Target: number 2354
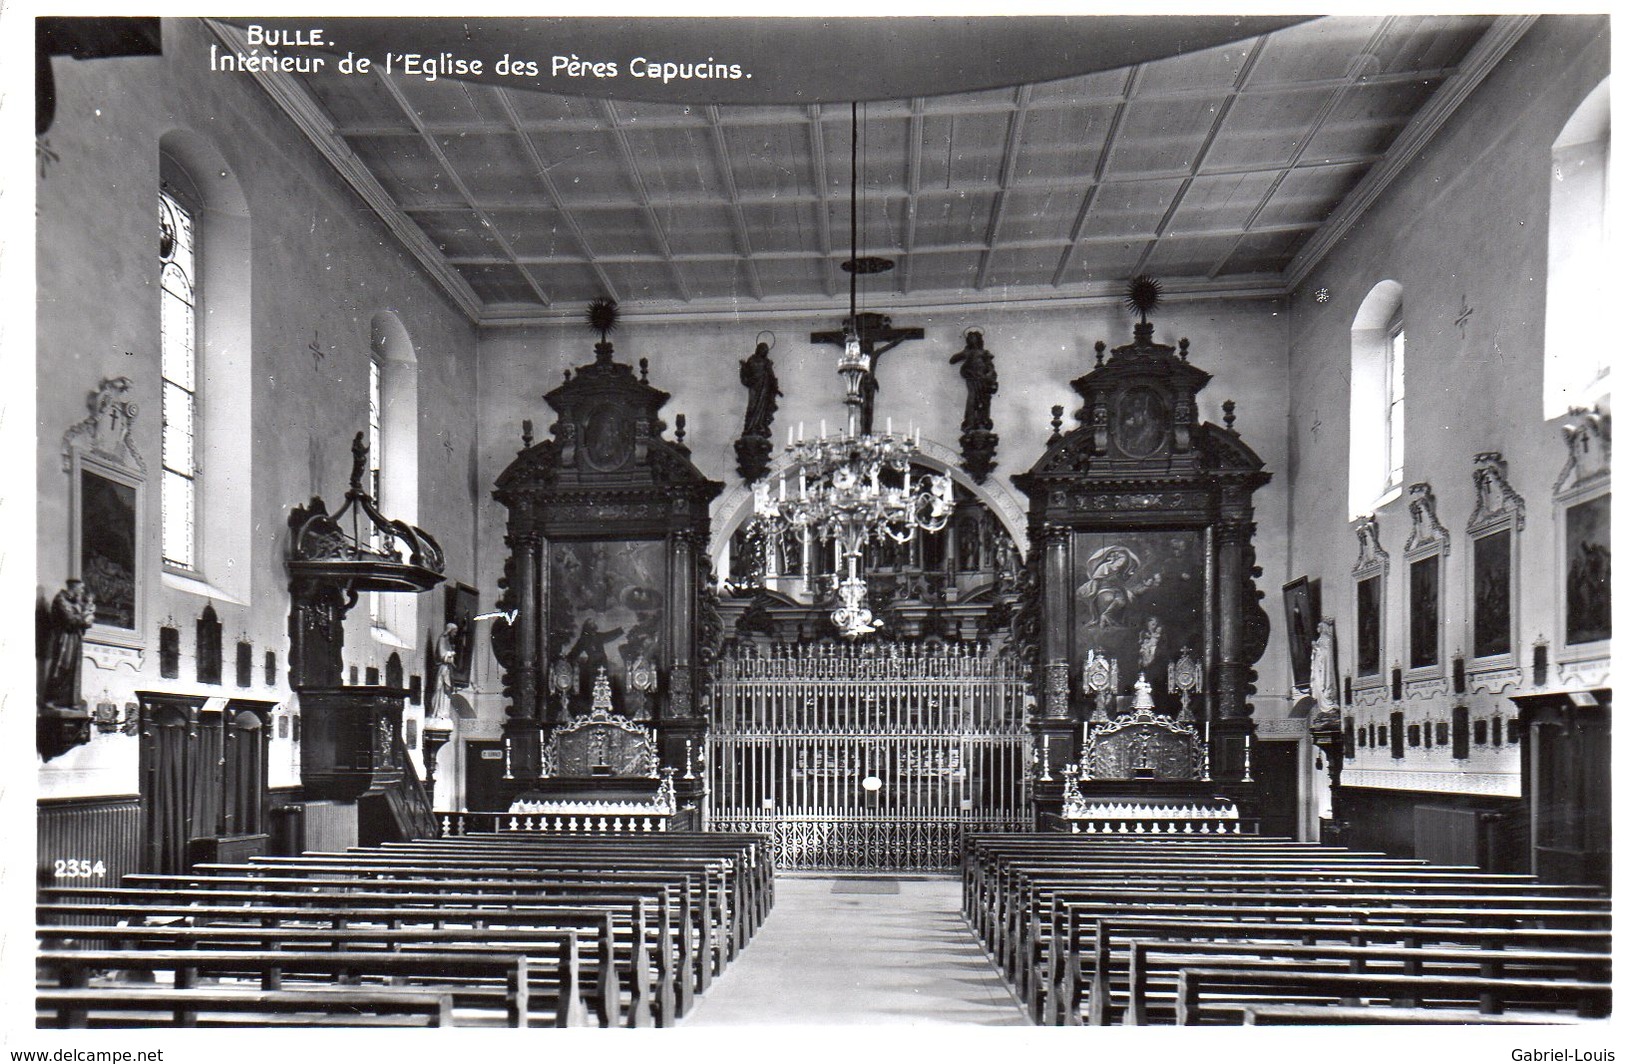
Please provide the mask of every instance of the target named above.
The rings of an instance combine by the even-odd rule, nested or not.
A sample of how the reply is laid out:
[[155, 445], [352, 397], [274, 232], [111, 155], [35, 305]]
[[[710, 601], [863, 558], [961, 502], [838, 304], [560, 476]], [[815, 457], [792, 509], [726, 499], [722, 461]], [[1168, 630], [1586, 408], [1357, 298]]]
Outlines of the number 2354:
[[103, 861], [99, 859], [94, 861], [86, 859], [56, 859], [54, 870], [57, 878], [92, 878], [106, 875], [106, 867]]

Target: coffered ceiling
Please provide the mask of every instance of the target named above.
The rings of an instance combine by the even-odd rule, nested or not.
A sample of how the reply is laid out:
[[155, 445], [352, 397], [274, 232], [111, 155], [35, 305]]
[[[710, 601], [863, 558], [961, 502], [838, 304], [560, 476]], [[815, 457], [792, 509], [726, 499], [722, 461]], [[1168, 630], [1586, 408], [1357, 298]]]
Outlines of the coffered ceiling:
[[[862, 252], [896, 259], [895, 271], [864, 279], [865, 301], [885, 305], [1097, 299], [1137, 273], [1157, 275], [1173, 293], [1252, 294], [1288, 291], [1526, 29], [1529, 18], [1454, 16], [1327, 17], [1203, 51], [1047, 83], [860, 105], [859, 210]], [[562, 96], [448, 79], [277, 75], [260, 80], [470, 316], [485, 323], [574, 317], [585, 300], [610, 294], [632, 315], [759, 313], [845, 307], [852, 122], [849, 106], [688, 105]]]

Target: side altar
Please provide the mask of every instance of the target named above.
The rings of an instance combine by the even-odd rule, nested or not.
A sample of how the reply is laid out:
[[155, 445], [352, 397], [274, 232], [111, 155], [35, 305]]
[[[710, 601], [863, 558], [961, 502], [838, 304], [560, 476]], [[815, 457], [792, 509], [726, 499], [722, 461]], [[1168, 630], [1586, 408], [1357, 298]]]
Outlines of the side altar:
[[[1143, 302], [1133, 341], [1110, 350], [1099, 341], [1092, 370], [1071, 383], [1084, 402], [1066, 432], [1058, 406], [1046, 452], [1030, 470], [1011, 478], [1029, 501], [1029, 590], [1020, 627], [1032, 659], [1038, 706], [1031, 724], [1037, 758], [1033, 796], [1035, 824], [1079, 823], [1092, 808], [1146, 807], [1150, 823], [1174, 819], [1164, 811], [1184, 809], [1186, 819], [1214, 827], [1248, 819], [1255, 788], [1251, 774], [1253, 666], [1263, 654], [1270, 630], [1256, 581], [1252, 495], [1272, 476], [1236, 431], [1234, 403], [1224, 402], [1223, 425], [1200, 420], [1199, 396], [1212, 377], [1190, 361], [1189, 343], [1159, 344], [1144, 313], [1156, 304], [1154, 292]], [[1142, 277], [1133, 290], [1157, 286]]]
[[508, 509], [506, 562], [498, 608], [513, 618], [495, 623], [491, 639], [508, 699], [500, 812], [528, 802], [652, 802], [663, 787], [674, 810], [698, 822], [703, 806], [707, 726], [703, 701], [720, 632], [708, 562], [709, 506], [722, 487], [698, 472], [683, 441], [685, 417], [677, 415], [674, 436], [660, 414], [670, 396], [649, 383], [647, 358], [636, 367], [617, 361], [606, 332], [614, 324], [611, 310], [590, 363], [569, 371], [544, 398], [557, 414], [548, 439], [533, 440], [530, 421], [523, 423], [522, 448], [496, 481], [494, 497]]

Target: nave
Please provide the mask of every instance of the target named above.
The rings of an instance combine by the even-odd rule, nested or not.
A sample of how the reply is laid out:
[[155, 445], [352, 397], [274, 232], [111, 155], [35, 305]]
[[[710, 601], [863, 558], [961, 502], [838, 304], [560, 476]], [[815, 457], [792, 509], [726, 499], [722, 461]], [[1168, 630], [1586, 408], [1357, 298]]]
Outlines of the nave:
[[604, 839], [511, 832], [200, 866], [184, 875], [131, 874], [120, 888], [40, 888], [37, 1020], [39, 1027], [244, 1026], [607, 1026], [892, 1025], [1329, 1024], [1592, 1023], [1611, 1014], [1611, 901], [1603, 890], [1258, 836], [987, 835], [970, 838], [961, 881], [933, 876], [776, 876], [766, 838], [706, 832]]

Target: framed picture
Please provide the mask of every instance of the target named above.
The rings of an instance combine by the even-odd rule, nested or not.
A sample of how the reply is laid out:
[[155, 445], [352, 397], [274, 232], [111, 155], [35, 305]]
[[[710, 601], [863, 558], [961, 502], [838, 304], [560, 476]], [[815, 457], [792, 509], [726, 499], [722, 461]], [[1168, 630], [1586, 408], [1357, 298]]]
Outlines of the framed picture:
[[1374, 575], [1358, 581], [1356, 585], [1356, 676], [1362, 678], [1377, 678], [1379, 684], [1382, 670], [1383, 598], [1381, 577]]
[[1310, 665], [1311, 651], [1321, 617], [1320, 582], [1304, 576], [1285, 584], [1282, 590], [1293, 687], [1301, 691], [1307, 691], [1310, 685]]
[[85, 451], [75, 453], [72, 462], [72, 514], [70, 575], [81, 580], [95, 598], [95, 622], [86, 635], [87, 641], [126, 646], [143, 645], [143, 567], [140, 562], [140, 530], [142, 526], [142, 479]]
[[1441, 625], [1442, 557], [1436, 553], [1410, 561], [1408, 583], [1409, 665], [1412, 670], [1437, 669], [1441, 664]]
[[1073, 646], [1074, 661], [1085, 661], [1091, 651], [1117, 662], [1122, 677], [1144, 674], [1155, 690], [1168, 690], [1168, 668], [1186, 647], [1201, 656], [1209, 644], [1206, 625], [1206, 582], [1208, 548], [1203, 532], [1195, 530], [1072, 532]]
[[458, 624], [458, 632], [451, 684], [455, 687], [467, 687], [471, 681], [471, 668], [474, 637], [474, 619], [479, 613], [479, 591], [465, 584], [458, 583], [445, 586], [444, 622]]
[[1570, 504], [1562, 514], [1561, 562], [1562, 644], [1567, 649], [1611, 640], [1611, 581], [1610, 512], [1611, 492], [1606, 491]]
[[584, 710], [599, 669], [606, 670], [616, 707], [622, 706], [631, 665], [645, 655], [660, 668], [666, 662], [665, 634], [667, 573], [666, 544], [663, 540], [594, 541], [554, 540], [548, 543], [548, 657], [550, 669], [573, 681], [577, 701]]
[[1511, 663], [1513, 644], [1514, 584], [1517, 570], [1514, 561], [1513, 531], [1509, 526], [1473, 538], [1470, 556], [1471, 576], [1471, 655], [1476, 663]]

